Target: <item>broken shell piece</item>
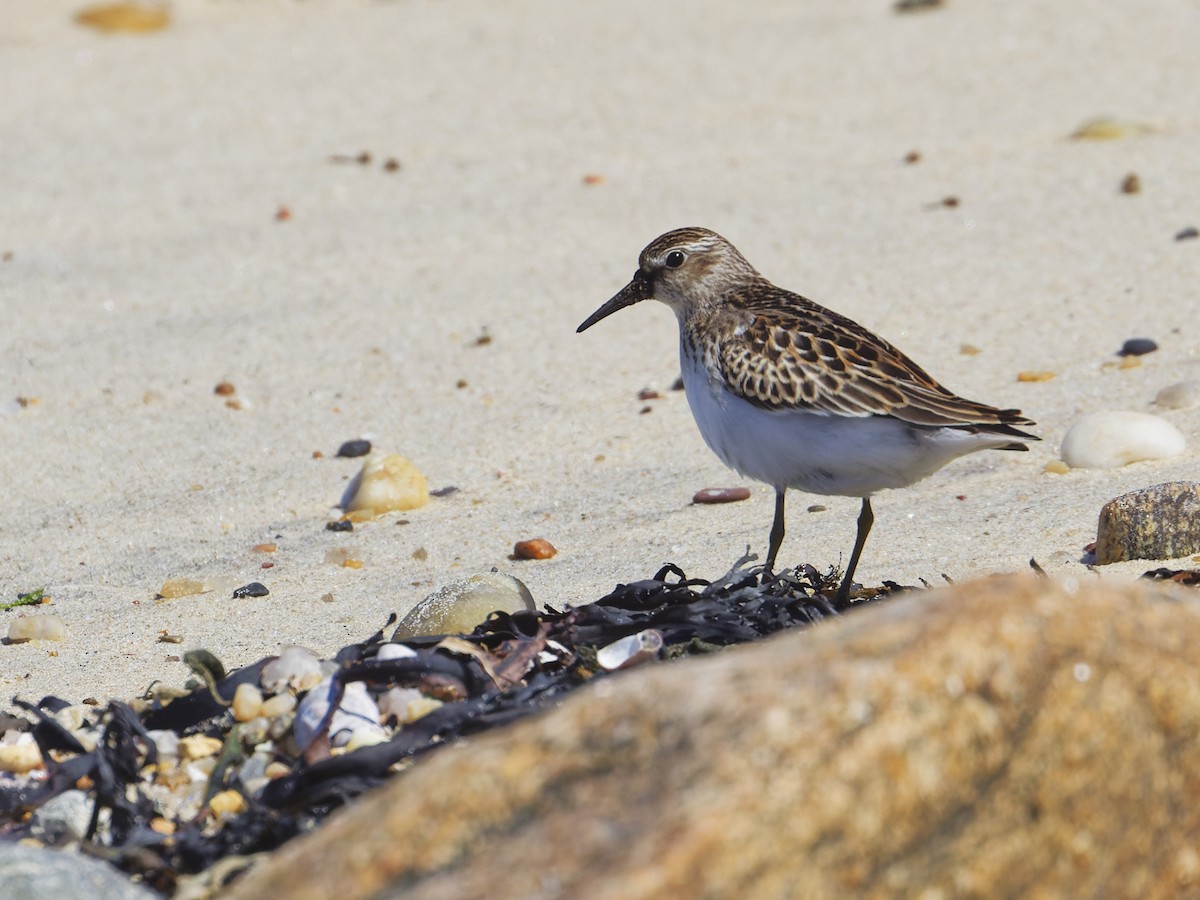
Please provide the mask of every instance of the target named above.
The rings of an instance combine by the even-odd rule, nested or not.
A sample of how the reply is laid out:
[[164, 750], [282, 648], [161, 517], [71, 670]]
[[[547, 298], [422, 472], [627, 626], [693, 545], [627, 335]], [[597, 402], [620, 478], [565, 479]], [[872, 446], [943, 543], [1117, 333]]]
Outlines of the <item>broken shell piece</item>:
[[340, 505], [346, 512], [364, 511], [376, 516], [391, 511], [410, 510], [423, 506], [428, 502], [429, 494], [425, 477], [409, 460], [397, 454], [384, 455], [373, 452], [366, 457], [362, 469], [345, 489]]
[[311, 651], [295, 645], [287, 645], [278, 657], [265, 665], [260, 678], [263, 687], [273, 693], [278, 693], [289, 687], [299, 690], [312, 689], [324, 676], [320, 659]]
[[[344, 684], [340, 699], [336, 695], [332, 677], [323, 680], [306, 695], [298, 707], [294, 724], [294, 734], [297, 744], [305, 750], [305, 756], [310, 763], [328, 756], [331, 748], [347, 746], [360, 731], [387, 738], [387, 734], [380, 724], [380, 711], [363, 682], [351, 682]], [[334, 701], [338, 705], [326, 725], [325, 720]], [[362, 735], [356, 743], [360, 747], [371, 738]]]
[[21, 616], [10, 623], [7, 640], [11, 643], [21, 643], [33, 640], [63, 641], [65, 634], [65, 624], [59, 615], [55, 614]]
[[663, 637], [660, 631], [653, 629], [648, 629], [636, 634], [625, 637], [602, 648], [597, 653], [597, 662], [606, 670], [611, 671], [632, 666], [654, 658], [663, 645]]
[[419, 655], [414, 649], [404, 644], [396, 643], [385, 643], [379, 649], [375, 658], [380, 661], [405, 658], [414, 658]]

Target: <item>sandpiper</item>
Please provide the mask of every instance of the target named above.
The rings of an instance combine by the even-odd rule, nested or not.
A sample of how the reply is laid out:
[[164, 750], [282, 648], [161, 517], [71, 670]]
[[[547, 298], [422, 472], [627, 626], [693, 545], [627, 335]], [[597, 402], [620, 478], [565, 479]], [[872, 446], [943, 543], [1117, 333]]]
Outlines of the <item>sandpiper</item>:
[[956, 458], [983, 449], [1028, 450], [1023, 442], [1041, 439], [1016, 427], [1036, 424], [1014, 409], [1001, 409], [959, 397], [937, 382], [893, 345], [852, 320], [769, 282], [723, 236], [694, 226], [665, 233], [643, 249], [631, 282], [577, 327], [579, 333], [622, 308], [647, 299], [657, 299], [674, 310], [679, 324], [681, 369], [688, 402], [705, 442], [728, 467], [775, 488], [776, 500], [765, 573], [772, 574], [785, 531], [784, 510], [786, 489], [862, 498], [856, 541], [836, 597], [845, 602], [852, 588], [854, 573], [874, 519], [869, 498], [877, 491], [907, 486], [928, 476]]

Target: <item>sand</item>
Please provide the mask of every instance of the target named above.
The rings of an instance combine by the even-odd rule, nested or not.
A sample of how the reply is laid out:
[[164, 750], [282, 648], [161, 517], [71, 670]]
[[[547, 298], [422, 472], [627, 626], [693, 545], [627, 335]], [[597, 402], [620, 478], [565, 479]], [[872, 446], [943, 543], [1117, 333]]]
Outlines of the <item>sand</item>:
[[[1066, 428], [1086, 411], [1149, 410], [1159, 387], [1200, 374], [1196, 335], [1200, 240], [1175, 241], [1177, 231], [1200, 222], [1197, 3], [961, 3], [901, 16], [886, 2], [594, 3], [398, 0], [371, 2], [174, 2], [168, 29], [145, 35], [102, 35], [72, 22], [78, 3], [8, 0], [0, 40], [0, 302], [1, 590], [4, 599], [44, 586], [68, 631], [64, 642], [0, 646], [0, 687], [9, 697], [128, 698], [156, 680], [183, 683], [182, 651], [203, 646], [236, 667], [295, 642], [325, 653], [369, 635], [448, 579], [494, 567], [522, 578], [541, 604], [584, 603], [673, 561], [698, 578], [721, 575], [748, 545], [764, 553], [773, 495], [759, 484], [742, 504], [691, 506], [696, 489], [744, 484], [705, 448], [678, 391], [675, 320], [661, 304], [642, 304], [578, 336], [574, 327], [629, 279], [641, 246], [670, 227], [701, 224], [726, 234], [765, 275], [855, 318], [897, 344], [954, 391], [1030, 414], [1045, 440], [1026, 454], [978, 453], [908, 490], [879, 495], [860, 580], [913, 582], [1021, 569], [1034, 556], [1057, 577], [1131, 579], [1152, 564], [1124, 563], [1091, 575], [1080, 561], [1103, 502], [1130, 489], [1196, 475], [1200, 409], [1163, 412], [1191, 441], [1185, 456], [1110, 470], [1046, 474]], [[357, 462], [333, 457], [342, 441], [363, 436], [414, 461], [432, 485], [460, 491], [340, 535], [324, 529]], [[857, 500], [793, 495], [781, 563], [844, 564], [853, 538]], [[185, 576], [267, 584], [268, 597], [235, 600], [224, 592], [156, 602], [163, 581]], [[1122, 341], [1152, 336], [1161, 348], [1128, 371], [1111, 368]], [[1101, 115], [1125, 125], [1116, 141], [1070, 141], [1073, 130]], [[548, 562], [510, 560], [514, 541], [546, 537], [560, 552]], [[361, 570], [323, 564], [331, 548], [348, 548]], [[213, 387], [228, 380], [246, 407], [232, 410]], [[1019, 383], [1024, 370], [1054, 371], [1051, 381]], [[1118, 190], [1128, 172], [1141, 176], [1140, 194]], [[367, 151], [369, 165], [330, 160]]]

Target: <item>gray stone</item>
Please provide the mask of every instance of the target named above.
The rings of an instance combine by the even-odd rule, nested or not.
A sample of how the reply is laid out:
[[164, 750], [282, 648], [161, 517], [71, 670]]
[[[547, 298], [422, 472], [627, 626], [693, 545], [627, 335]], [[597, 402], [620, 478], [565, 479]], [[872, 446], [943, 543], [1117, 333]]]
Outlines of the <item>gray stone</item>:
[[537, 608], [528, 589], [518, 578], [497, 573], [481, 573], [447, 583], [423, 599], [402, 618], [393, 636], [393, 641], [420, 635], [452, 635], [469, 633], [493, 611], [513, 613], [524, 610], [533, 611]]
[[107, 863], [70, 852], [0, 843], [0, 897], [24, 900], [122, 900], [157, 900], [159, 895], [133, 882]]
[[31, 835], [52, 842], [75, 840], [80, 840], [85, 836], [92, 816], [93, 802], [83, 790], [68, 790], [50, 800], [33, 812], [30, 823]]
[[1127, 493], [1108, 502], [1100, 512], [1095, 554], [1097, 564], [1105, 564], [1134, 559], [1160, 560], [1177, 558], [1200, 552], [1200, 484], [1193, 482], [1169, 482]]

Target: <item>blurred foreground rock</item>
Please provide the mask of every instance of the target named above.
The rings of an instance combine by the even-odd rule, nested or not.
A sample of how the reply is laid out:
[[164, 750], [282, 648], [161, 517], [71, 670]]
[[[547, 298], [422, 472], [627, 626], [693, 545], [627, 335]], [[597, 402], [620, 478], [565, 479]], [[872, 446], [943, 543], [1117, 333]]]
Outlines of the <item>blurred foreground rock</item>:
[[419, 897], [899, 896], [934, 889], [932, 896], [1174, 896], [1200, 893], [1200, 702], [1200, 605], [1194, 592], [1140, 584], [1117, 587], [1090, 580], [1073, 587], [1012, 578], [970, 583], [851, 614], [841, 620], [700, 660], [635, 670], [578, 693], [553, 712], [468, 742], [424, 761], [306, 838], [297, 840], [233, 886], [230, 898]]

